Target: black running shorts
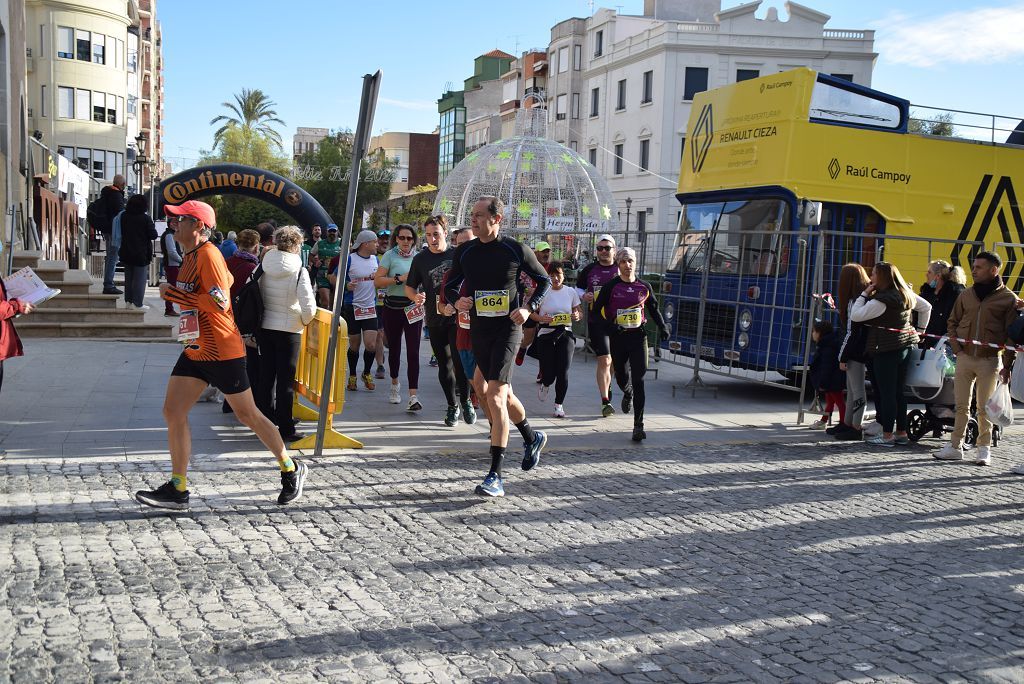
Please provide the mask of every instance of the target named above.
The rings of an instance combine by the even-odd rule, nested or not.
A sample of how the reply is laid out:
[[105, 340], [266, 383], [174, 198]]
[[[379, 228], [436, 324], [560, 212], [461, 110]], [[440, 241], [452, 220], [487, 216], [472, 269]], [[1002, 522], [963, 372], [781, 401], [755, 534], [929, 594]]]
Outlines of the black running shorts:
[[507, 384], [511, 382], [512, 371], [523, 336], [522, 326], [513, 325], [510, 319], [506, 325], [488, 330], [484, 327], [475, 325], [471, 330], [472, 346], [477, 365], [486, 381], [497, 381]]
[[609, 325], [601, 319], [591, 319], [588, 324], [588, 338], [590, 346], [596, 356], [601, 356], [610, 355], [610, 342]]
[[192, 361], [183, 352], [171, 372], [172, 376], [192, 377], [202, 380], [213, 386], [226, 395], [236, 394], [249, 390], [250, 386], [246, 370], [246, 357], [221, 361]]
[[377, 331], [379, 327], [378, 319], [379, 315], [366, 319], [356, 320], [354, 316], [354, 309], [352, 305], [343, 305], [342, 312], [342, 316], [346, 322], [349, 336], [368, 331]]

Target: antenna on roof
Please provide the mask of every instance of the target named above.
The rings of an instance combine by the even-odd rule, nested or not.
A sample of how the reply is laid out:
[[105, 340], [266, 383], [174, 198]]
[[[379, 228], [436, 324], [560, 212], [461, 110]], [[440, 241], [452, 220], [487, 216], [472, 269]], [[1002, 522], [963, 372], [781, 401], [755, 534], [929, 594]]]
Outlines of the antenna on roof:
[[444, 88], [444, 92], [451, 92], [453, 87], [453, 82], [449, 80], [445, 82]]

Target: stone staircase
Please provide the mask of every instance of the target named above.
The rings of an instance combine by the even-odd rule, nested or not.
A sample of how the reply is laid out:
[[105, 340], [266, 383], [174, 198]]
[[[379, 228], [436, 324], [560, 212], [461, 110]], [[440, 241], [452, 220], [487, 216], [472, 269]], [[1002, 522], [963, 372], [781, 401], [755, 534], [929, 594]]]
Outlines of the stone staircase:
[[93, 280], [86, 270], [73, 270], [68, 268], [66, 262], [41, 259], [41, 251], [19, 251], [14, 254], [14, 271], [29, 265], [49, 287], [60, 289], [62, 294], [44, 303], [30, 315], [20, 318], [16, 324], [19, 335], [24, 338], [61, 337], [96, 338], [138, 341], [173, 342], [170, 322], [159, 324], [145, 322], [145, 311], [126, 308], [120, 295], [105, 295], [90, 291], [93, 286]]

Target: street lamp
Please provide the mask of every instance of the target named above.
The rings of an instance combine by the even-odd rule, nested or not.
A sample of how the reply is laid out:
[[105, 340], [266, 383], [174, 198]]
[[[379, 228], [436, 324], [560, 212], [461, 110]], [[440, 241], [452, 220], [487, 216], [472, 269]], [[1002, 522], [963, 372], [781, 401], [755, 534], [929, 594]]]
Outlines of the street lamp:
[[624, 246], [628, 247], [629, 239], [629, 235], [630, 213], [631, 209], [632, 201], [631, 197], [627, 197], [625, 201], [627, 211], [626, 212], [625, 240]]
[[135, 139], [136, 145], [136, 155], [132, 165], [136, 175], [138, 186], [136, 191], [141, 193], [144, 187], [144, 179], [143, 172], [147, 164], [148, 160], [146, 156], [146, 147], [147, 137], [146, 133], [142, 130]]

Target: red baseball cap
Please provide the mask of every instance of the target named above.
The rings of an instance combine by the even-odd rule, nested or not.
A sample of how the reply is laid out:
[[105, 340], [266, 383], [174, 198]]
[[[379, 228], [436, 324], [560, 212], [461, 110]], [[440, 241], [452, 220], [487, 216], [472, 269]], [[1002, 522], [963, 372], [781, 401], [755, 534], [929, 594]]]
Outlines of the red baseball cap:
[[171, 215], [190, 216], [199, 219], [207, 228], [214, 228], [216, 224], [215, 211], [209, 204], [194, 200], [190, 200], [178, 205], [165, 205], [164, 208], [165, 213]]

